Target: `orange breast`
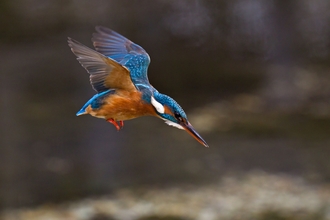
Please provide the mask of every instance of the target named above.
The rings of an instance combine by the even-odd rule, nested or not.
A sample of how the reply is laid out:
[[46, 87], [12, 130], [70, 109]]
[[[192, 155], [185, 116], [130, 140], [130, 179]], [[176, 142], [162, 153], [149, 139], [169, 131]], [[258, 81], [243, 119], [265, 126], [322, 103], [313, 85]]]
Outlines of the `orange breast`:
[[87, 108], [87, 112], [93, 116], [101, 118], [109, 119], [111, 118], [118, 121], [121, 120], [127, 120], [135, 118], [142, 116], [151, 115], [157, 115], [152, 105], [147, 103], [142, 100], [142, 95], [140, 91], [129, 92], [122, 90], [118, 90], [115, 94], [108, 96], [104, 101], [105, 103], [98, 109], [94, 109], [94, 110], [90, 107]]

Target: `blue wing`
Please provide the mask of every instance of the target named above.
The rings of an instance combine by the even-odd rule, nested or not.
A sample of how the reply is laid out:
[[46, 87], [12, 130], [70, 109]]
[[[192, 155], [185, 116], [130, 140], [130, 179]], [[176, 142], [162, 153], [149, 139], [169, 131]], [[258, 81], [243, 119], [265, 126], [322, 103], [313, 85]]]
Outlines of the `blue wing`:
[[129, 69], [131, 78], [133, 83], [138, 87], [141, 85], [150, 85], [148, 79], [147, 74], [147, 70], [150, 63], [150, 58], [146, 51], [141, 47], [114, 31], [105, 27], [97, 26], [96, 29], [97, 32], [93, 34], [93, 38], [92, 39], [95, 49], [102, 54], [118, 62]]

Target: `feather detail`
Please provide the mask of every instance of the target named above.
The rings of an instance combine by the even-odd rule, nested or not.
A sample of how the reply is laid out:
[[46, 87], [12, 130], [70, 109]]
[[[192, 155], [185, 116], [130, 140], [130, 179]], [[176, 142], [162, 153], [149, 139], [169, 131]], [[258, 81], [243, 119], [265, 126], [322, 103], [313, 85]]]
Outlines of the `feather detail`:
[[151, 103], [155, 108], [157, 111], [158, 112], [162, 114], [166, 111], [165, 110], [164, 106], [160, 103], [152, 96], [151, 97]]
[[184, 128], [180, 125], [169, 120], [165, 119], [164, 119], [166, 124], [168, 124], [168, 125], [176, 127], [176, 128], [184, 130]]
[[86, 46], [75, 40], [68, 38], [68, 43], [71, 48], [72, 52], [77, 56], [77, 59], [80, 63], [87, 71], [90, 75], [90, 79], [92, 86], [96, 91], [100, 93], [105, 91], [109, 89], [124, 89], [128, 91], [135, 91], [136, 89], [131, 79], [129, 70], [124, 66], [123, 66], [116, 61]]

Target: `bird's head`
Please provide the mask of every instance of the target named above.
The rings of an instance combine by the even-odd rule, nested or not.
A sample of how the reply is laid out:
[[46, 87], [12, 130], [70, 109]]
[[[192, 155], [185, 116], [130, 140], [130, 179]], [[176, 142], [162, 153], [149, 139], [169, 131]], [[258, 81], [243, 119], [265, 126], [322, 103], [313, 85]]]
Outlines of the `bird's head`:
[[153, 106], [154, 107], [158, 117], [159, 117], [165, 121], [168, 125], [173, 126], [177, 128], [182, 129], [186, 131], [200, 143], [206, 147], [208, 147], [208, 145], [204, 140], [196, 131], [191, 124], [190, 124], [184, 111], [181, 107], [175, 100], [168, 96], [163, 94], [158, 93], [154, 93], [153, 97], [152, 95], [150, 101]]

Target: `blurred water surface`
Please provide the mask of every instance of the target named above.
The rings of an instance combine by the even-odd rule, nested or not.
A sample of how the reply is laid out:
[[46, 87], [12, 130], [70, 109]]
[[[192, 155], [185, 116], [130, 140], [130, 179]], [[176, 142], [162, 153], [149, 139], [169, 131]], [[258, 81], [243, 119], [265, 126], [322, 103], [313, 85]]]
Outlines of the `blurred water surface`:
[[[330, 77], [329, 72], [330, 2], [326, 0], [310, 1], [306, 0], [272, 1], [251, 0], [215, 1], [199, 0], [162, 1], [131, 1], [125, 0], [103, 1], [70, 1], [48, 0], [11, 1], [3, 0], [0, 5], [1, 30], [0, 43], [1, 47], [0, 56], [2, 61], [0, 79], [1, 96], [0, 199], [2, 207], [18, 207], [69, 200], [93, 195], [108, 194], [119, 188], [146, 186], [158, 187], [185, 184], [199, 185], [213, 183], [229, 174], [240, 175], [257, 169], [270, 173], [298, 176], [315, 184], [328, 183], [330, 176], [330, 163], [328, 157], [330, 149]], [[149, 79], [158, 90], [175, 98], [185, 109], [192, 123], [210, 145], [209, 149], [204, 148], [182, 131], [169, 127], [159, 120], [147, 117], [125, 122], [125, 128], [118, 133], [110, 123], [87, 116], [77, 118], [75, 114], [94, 93], [89, 84], [88, 75], [75, 59], [65, 40], [69, 36], [91, 47], [90, 39], [96, 25], [102, 25], [112, 28], [145, 48], [151, 57]]]

